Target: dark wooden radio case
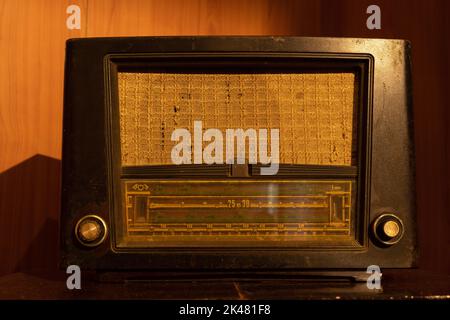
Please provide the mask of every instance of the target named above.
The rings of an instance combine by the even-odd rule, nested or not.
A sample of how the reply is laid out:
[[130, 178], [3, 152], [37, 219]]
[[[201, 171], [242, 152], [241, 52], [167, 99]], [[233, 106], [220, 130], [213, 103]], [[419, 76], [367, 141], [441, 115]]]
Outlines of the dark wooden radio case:
[[[412, 138], [412, 110], [410, 72], [410, 43], [402, 40], [282, 37], [130, 37], [126, 38], [105, 38], [75, 39], [67, 41], [65, 73], [61, 230], [62, 266], [75, 264], [85, 269], [105, 271], [121, 270], [248, 271], [350, 270], [363, 269], [374, 264], [384, 268], [407, 268], [415, 266], [416, 254], [414, 175], [414, 152]], [[226, 68], [230, 70], [259, 67], [310, 70], [358, 70], [361, 92], [358, 104], [358, 169], [313, 169], [302, 166], [280, 166], [277, 179], [353, 176], [357, 174], [356, 239], [359, 244], [352, 247], [251, 247], [178, 248], [120, 249], [115, 246], [113, 216], [120, 199], [116, 183], [119, 173], [117, 113], [117, 70], [146, 68], [150, 65], [155, 69], [168, 70], [188, 68]], [[191, 177], [221, 178], [228, 174], [229, 166], [187, 166], [162, 166], [150, 168], [143, 175], [132, 170], [124, 172], [127, 177], [138, 179], [149, 176], [164, 179]], [[74, 236], [75, 225], [80, 218], [92, 212], [104, 219], [109, 230], [106, 241], [98, 247], [88, 248], [79, 245]], [[390, 246], [379, 246], [371, 234], [371, 227], [374, 220], [383, 213], [393, 213], [403, 221], [404, 236], [397, 244]]]

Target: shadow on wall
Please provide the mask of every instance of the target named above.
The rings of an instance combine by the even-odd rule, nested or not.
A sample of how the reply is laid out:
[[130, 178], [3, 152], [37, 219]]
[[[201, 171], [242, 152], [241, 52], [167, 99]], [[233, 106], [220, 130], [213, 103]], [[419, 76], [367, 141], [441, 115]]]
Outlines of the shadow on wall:
[[0, 174], [0, 276], [14, 272], [39, 273], [44, 272], [50, 274], [58, 270], [58, 259], [59, 237], [58, 227], [60, 196], [61, 161], [56, 159], [38, 154], [28, 159]]

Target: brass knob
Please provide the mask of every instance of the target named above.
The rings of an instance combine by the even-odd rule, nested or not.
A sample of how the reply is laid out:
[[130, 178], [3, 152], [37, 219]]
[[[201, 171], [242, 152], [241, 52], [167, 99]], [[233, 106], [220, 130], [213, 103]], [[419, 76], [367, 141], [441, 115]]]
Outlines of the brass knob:
[[387, 213], [383, 214], [376, 218], [372, 225], [372, 233], [377, 243], [385, 246], [389, 246], [398, 243], [401, 239], [403, 235], [404, 229], [403, 223], [399, 217], [393, 214]]
[[383, 231], [385, 236], [391, 238], [395, 238], [400, 232], [400, 226], [397, 221], [391, 220], [384, 222], [383, 227]]
[[95, 221], [88, 220], [90, 221], [85, 221], [80, 224], [79, 229], [79, 234], [81, 238], [85, 241], [90, 242], [97, 240], [102, 232], [101, 227], [101, 226]]
[[77, 239], [82, 245], [90, 247], [98, 246], [100, 244], [104, 241], [106, 237], [107, 229], [106, 224], [103, 219], [96, 215], [88, 215], [81, 218], [77, 223], [75, 227], [75, 235]]

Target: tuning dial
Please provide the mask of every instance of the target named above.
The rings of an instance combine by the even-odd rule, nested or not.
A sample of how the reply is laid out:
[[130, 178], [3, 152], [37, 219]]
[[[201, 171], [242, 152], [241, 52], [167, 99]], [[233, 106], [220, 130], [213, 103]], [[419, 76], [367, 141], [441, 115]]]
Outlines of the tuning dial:
[[103, 219], [98, 216], [94, 215], [88, 215], [81, 218], [77, 223], [75, 227], [75, 235], [77, 239], [81, 244], [85, 246], [92, 247], [100, 245], [106, 238], [107, 230], [106, 224]]
[[395, 214], [383, 214], [376, 218], [372, 226], [372, 232], [376, 240], [383, 245], [388, 246], [395, 244], [399, 242], [403, 235], [404, 229], [402, 221]]

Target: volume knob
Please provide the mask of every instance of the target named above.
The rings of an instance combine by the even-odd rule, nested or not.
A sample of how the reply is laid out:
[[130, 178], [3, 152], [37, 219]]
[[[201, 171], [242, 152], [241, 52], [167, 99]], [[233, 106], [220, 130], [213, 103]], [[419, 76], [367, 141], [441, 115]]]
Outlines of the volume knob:
[[403, 236], [404, 228], [403, 223], [400, 218], [393, 214], [387, 213], [381, 215], [374, 220], [372, 227], [372, 233], [377, 242], [385, 246], [390, 246], [399, 242]]
[[400, 233], [401, 227], [397, 221], [393, 220], [389, 220], [385, 222], [384, 222], [382, 227], [383, 229], [384, 236], [391, 239], [394, 238]]
[[77, 239], [82, 245], [90, 247], [98, 246], [104, 241], [106, 237], [107, 229], [106, 224], [103, 219], [96, 215], [88, 215], [81, 218], [77, 223], [75, 227], [75, 235]]

